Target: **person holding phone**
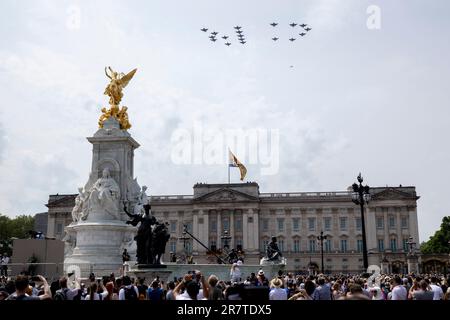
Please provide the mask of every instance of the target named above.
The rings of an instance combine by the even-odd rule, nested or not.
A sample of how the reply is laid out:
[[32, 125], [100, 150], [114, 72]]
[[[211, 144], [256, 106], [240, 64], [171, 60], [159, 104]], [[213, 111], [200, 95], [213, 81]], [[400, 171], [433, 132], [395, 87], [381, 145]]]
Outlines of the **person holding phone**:
[[52, 297], [50, 289], [48, 283], [44, 277], [40, 275], [36, 278], [38, 281], [43, 283], [44, 289], [44, 294], [39, 296], [29, 296], [26, 292], [29, 286], [29, 280], [27, 276], [23, 275], [17, 275], [15, 282], [16, 292], [10, 295], [6, 300], [38, 300], [51, 299]]

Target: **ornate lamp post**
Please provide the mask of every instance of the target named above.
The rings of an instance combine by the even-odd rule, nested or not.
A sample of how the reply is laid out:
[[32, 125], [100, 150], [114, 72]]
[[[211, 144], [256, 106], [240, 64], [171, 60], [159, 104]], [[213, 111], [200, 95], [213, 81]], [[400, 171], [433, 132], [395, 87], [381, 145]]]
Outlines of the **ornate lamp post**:
[[323, 235], [323, 231], [321, 231], [319, 236], [317, 238], [320, 243], [321, 253], [321, 272], [324, 273], [324, 259], [323, 244], [323, 240], [328, 239], [326, 238], [328, 237]]
[[190, 238], [191, 237], [187, 236], [186, 229], [188, 227], [184, 226], [184, 231], [182, 233], [182, 237], [179, 238], [180, 241], [183, 241], [184, 258], [184, 262], [188, 261], [187, 260], [188, 253], [187, 250], [187, 245], [186, 247], [187, 242]]
[[364, 215], [364, 205], [369, 203], [371, 199], [370, 192], [370, 188], [368, 185], [364, 186], [362, 185], [363, 179], [360, 172], [357, 178], [359, 184], [355, 183], [352, 185], [353, 191], [352, 196], [352, 200], [355, 204], [360, 205], [361, 213], [362, 238], [363, 244], [363, 259], [364, 269], [367, 270], [368, 266], [368, 256], [366, 240], [365, 222]]

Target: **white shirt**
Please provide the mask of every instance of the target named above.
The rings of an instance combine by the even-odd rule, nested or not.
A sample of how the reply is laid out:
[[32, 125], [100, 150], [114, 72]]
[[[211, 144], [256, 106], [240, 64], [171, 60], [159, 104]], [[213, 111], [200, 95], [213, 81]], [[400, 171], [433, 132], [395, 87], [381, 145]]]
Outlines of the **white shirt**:
[[269, 299], [272, 300], [287, 300], [287, 293], [285, 289], [279, 288], [274, 288], [270, 290], [269, 295]]
[[9, 262], [9, 257], [7, 256], [5, 257], [3, 257], [2, 260], [1, 264], [3, 265], [7, 265]]
[[[123, 287], [121, 290], [120, 288], [119, 295], [119, 300], [125, 300], [125, 291]], [[133, 286], [136, 293], [136, 296], [139, 297], [139, 293], [137, 287], [132, 285], [125, 286], [127, 287], [125, 288], [129, 289]]]
[[438, 286], [435, 284], [431, 284], [430, 287], [431, 287], [434, 294], [433, 300], [441, 300], [443, 296], [443, 292], [442, 288]]
[[[187, 291], [185, 291], [181, 294], [179, 294], [176, 296], [176, 300], [192, 300], [192, 298], [188, 295]], [[206, 300], [203, 295], [203, 290], [200, 290], [197, 296], [197, 300]]]
[[394, 287], [392, 291], [392, 296], [391, 300], [407, 300], [407, 291], [405, 287], [401, 285], [398, 285]]
[[[104, 300], [108, 295], [108, 291], [107, 290], [103, 291], [103, 292], [99, 294], [100, 293], [95, 293], [93, 301], [94, 300], [100, 300], [100, 295], [102, 296], [102, 300]], [[86, 295], [85, 300], [90, 300], [90, 295], [88, 295], [90, 294]]]

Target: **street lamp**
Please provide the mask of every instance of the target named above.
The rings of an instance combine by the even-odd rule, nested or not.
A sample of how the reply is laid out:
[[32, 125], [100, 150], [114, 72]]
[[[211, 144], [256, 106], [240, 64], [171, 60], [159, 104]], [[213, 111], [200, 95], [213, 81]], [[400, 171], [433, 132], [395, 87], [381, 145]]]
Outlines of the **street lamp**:
[[364, 186], [362, 185], [363, 179], [360, 172], [357, 178], [359, 185], [355, 182], [352, 186], [353, 190], [352, 196], [352, 200], [355, 204], [360, 205], [361, 213], [362, 238], [363, 244], [363, 259], [364, 269], [367, 270], [368, 268], [368, 257], [366, 239], [365, 225], [364, 212], [364, 205], [369, 203], [371, 199], [370, 193], [370, 189], [368, 185]]
[[328, 237], [323, 235], [323, 231], [321, 231], [319, 236], [317, 238], [320, 243], [321, 253], [321, 271], [323, 275], [324, 271], [324, 262], [323, 245], [323, 240], [328, 239], [326, 238]]
[[187, 260], [187, 245], [186, 247], [187, 242], [190, 238], [191, 237], [187, 236], [186, 230], [187, 228], [186, 224], [184, 227], [184, 231], [182, 233], [182, 237], [179, 238], [180, 241], [183, 241], [184, 257], [185, 263]]

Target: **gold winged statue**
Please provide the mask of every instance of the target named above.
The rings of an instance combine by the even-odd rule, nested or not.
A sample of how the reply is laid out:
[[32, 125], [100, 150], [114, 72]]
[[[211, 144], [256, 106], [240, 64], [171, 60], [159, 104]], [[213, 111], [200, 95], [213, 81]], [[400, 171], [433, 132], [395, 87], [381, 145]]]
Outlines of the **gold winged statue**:
[[110, 107], [109, 109], [105, 108], [101, 109], [102, 113], [99, 120], [99, 127], [103, 128], [104, 121], [111, 117], [115, 117], [119, 121], [121, 130], [125, 130], [131, 128], [131, 124], [129, 123], [127, 111], [127, 107], [124, 106], [120, 109], [119, 104], [123, 96], [122, 89], [126, 87], [131, 79], [132, 79], [137, 70], [137, 69], [132, 70], [127, 74], [115, 72], [111, 67], [105, 67], [105, 72], [106, 76], [110, 79], [110, 82], [106, 88], [104, 94], [110, 97], [109, 101]]

